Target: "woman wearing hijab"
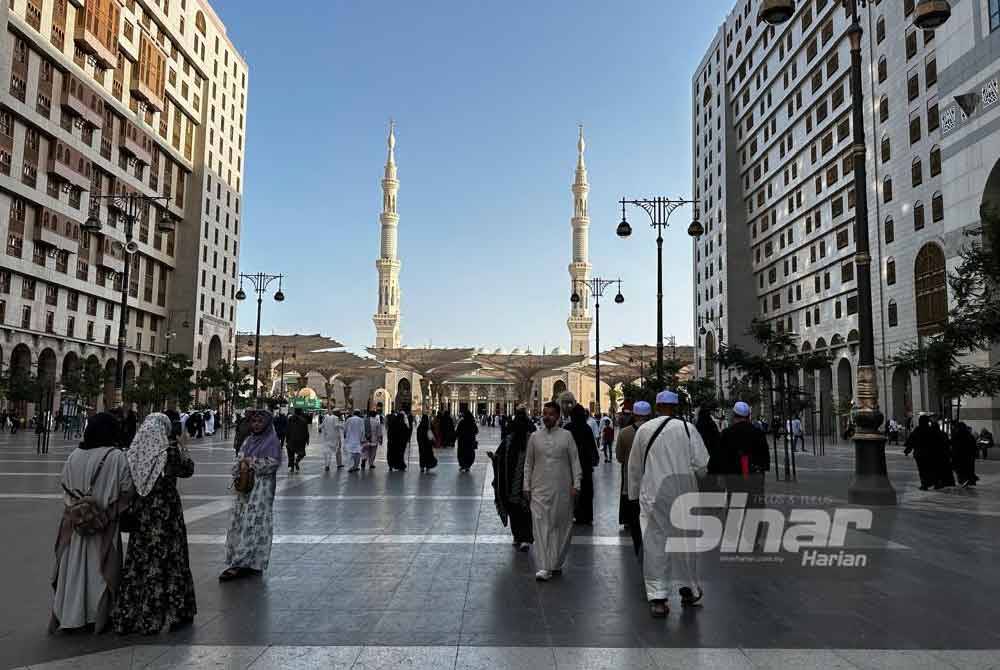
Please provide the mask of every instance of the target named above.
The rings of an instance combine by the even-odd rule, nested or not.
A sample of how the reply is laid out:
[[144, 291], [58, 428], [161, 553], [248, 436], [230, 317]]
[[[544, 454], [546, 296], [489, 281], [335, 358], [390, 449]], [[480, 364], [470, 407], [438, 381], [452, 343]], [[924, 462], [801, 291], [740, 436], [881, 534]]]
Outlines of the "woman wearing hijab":
[[423, 414], [417, 428], [417, 437], [419, 457], [419, 464], [421, 473], [428, 472], [437, 466], [437, 460], [433, 450], [436, 442], [436, 437], [429, 418], [428, 414]]
[[468, 472], [475, 461], [475, 451], [477, 447], [476, 437], [478, 433], [478, 427], [475, 419], [467, 408], [463, 413], [455, 432], [456, 432], [458, 446], [457, 453], [457, 457], [461, 472]]
[[941, 445], [936, 431], [931, 426], [931, 420], [929, 415], [920, 415], [918, 422], [918, 427], [911, 432], [905, 443], [904, 454], [908, 456], [913, 451], [921, 484], [919, 490], [928, 490], [932, 485], [936, 488], [941, 488], [935, 466], [935, 456]]
[[164, 413], [155, 413], [148, 416], [138, 430], [126, 454], [137, 496], [130, 507], [136, 527], [130, 534], [120, 594], [113, 618], [114, 628], [119, 634], [140, 633], [146, 635], [158, 634], [165, 624], [173, 631], [191, 623], [197, 611], [193, 580], [190, 568], [186, 531], [181, 500], [177, 490], [177, 479], [191, 477], [194, 472], [194, 464], [186, 449], [182, 450], [171, 439], [173, 431], [171, 419]]
[[[54, 595], [49, 629], [52, 633], [60, 629], [75, 629], [93, 625], [95, 632], [103, 632], [109, 625], [120, 581], [122, 547], [118, 521], [121, 511], [127, 508], [133, 492], [133, 483], [125, 454], [116, 447], [120, 431], [117, 420], [110, 414], [101, 412], [88, 421], [83, 441], [68, 457], [61, 475], [61, 483], [66, 507], [59, 528], [55, 550], [55, 565], [52, 580]], [[85, 497], [106, 515], [107, 521], [104, 527], [92, 533], [74, 527], [70, 506], [80, 503]]]
[[528, 551], [533, 543], [532, 519], [529, 501], [523, 492], [525, 463], [528, 439], [534, 428], [524, 409], [518, 409], [505, 438], [495, 453], [489, 454], [494, 468], [494, 481], [495, 503], [502, 522], [506, 525], [509, 517], [514, 546], [523, 552]]
[[254, 473], [253, 489], [247, 493], [235, 492], [232, 522], [227, 535], [226, 550], [226, 563], [228, 567], [219, 577], [221, 582], [251, 575], [260, 575], [268, 566], [273, 535], [273, 504], [276, 486], [276, 473], [281, 464], [281, 446], [273, 425], [273, 418], [270, 412], [263, 410], [253, 410], [249, 415], [250, 434], [241, 446], [233, 472], [234, 479], [239, 475], [241, 464], [245, 463]]
[[596, 442], [593, 431], [588, 421], [590, 417], [589, 413], [580, 403], [575, 403], [570, 410], [570, 421], [564, 426], [572, 435], [578, 451], [578, 456], [582, 471], [581, 488], [575, 499], [574, 519], [576, 524], [593, 525], [593, 470], [600, 460]]

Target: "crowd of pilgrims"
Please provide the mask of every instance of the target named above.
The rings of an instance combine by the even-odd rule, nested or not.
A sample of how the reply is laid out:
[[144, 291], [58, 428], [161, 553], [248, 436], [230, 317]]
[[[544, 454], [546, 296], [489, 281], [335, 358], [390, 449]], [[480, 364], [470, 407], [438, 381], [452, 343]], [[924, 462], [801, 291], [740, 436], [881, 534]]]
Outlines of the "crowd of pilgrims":
[[[708, 409], [701, 410], [693, 424], [679, 415], [677, 394], [663, 390], [652, 404], [638, 401], [619, 416], [617, 432], [610, 417], [594, 417], [568, 392], [544, 406], [542, 417], [532, 417], [521, 407], [511, 417], [477, 418], [465, 409], [456, 424], [446, 410], [416, 421], [405, 411], [388, 414], [328, 411], [318, 425], [326, 472], [349, 465], [350, 474], [374, 467], [378, 449], [385, 438], [389, 471], [407, 469], [406, 451], [416, 431], [420, 472], [436, 468], [435, 448], [455, 447], [460, 472], [468, 472], [475, 461], [480, 423], [499, 422], [502, 436], [496, 452], [490, 452], [496, 508], [518, 551], [534, 551], [539, 582], [561, 575], [576, 524], [591, 525], [594, 519], [593, 470], [613, 455], [621, 466], [618, 522], [630, 532], [642, 566], [647, 599], [653, 617], [667, 616], [671, 587], [678, 584], [681, 606], [696, 606], [703, 597], [693, 552], [665, 552], [672, 502], [685, 493], [710, 490], [747, 494], [747, 507], [763, 507], [765, 475], [771, 468], [766, 435], [752, 423], [749, 405], [739, 401], [732, 409], [730, 425], [722, 431]], [[214, 418], [168, 412], [149, 414], [136, 429], [127, 414], [98, 413], [88, 419], [81, 443], [69, 456], [60, 475], [65, 504], [56, 539], [50, 631], [89, 628], [127, 633], [152, 634], [189, 625], [198, 613], [177, 479], [191, 477], [196, 467], [186, 447], [187, 439], [214, 430]], [[276, 474], [286, 454], [290, 476], [298, 472], [310, 438], [311, 417], [296, 409], [291, 416], [249, 409], [236, 424], [232, 473], [233, 506], [220, 582], [260, 575], [267, 569], [271, 552]], [[924, 415], [906, 442], [906, 453], [914, 452], [923, 489], [956, 485], [952, 467], [961, 485], [975, 484], [976, 439], [967, 425], [957, 424], [950, 439]], [[127, 552], [123, 550], [122, 533], [128, 533]]]

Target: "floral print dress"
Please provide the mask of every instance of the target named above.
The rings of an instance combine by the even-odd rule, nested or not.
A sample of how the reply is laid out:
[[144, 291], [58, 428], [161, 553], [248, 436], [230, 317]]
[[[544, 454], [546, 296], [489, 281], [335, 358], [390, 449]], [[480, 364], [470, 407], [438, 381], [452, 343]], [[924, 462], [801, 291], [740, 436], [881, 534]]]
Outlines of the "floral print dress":
[[197, 612], [194, 585], [190, 566], [185, 522], [181, 500], [177, 488], [177, 478], [189, 478], [194, 472], [194, 463], [188, 454], [172, 446], [167, 451], [167, 460], [163, 472], [147, 496], [135, 498], [132, 507], [137, 530], [130, 534], [118, 601], [113, 616], [114, 630], [120, 634], [137, 633], [149, 635], [158, 633], [164, 626], [191, 620]]
[[[279, 460], [271, 458], [252, 458], [252, 466], [255, 472], [254, 487], [248, 494], [236, 493], [231, 526], [227, 535], [225, 564], [234, 568], [245, 568], [262, 571], [268, 567], [273, 535], [273, 505], [276, 488], [276, 472], [280, 464]], [[233, 466], [233, 476], [238, 475], [239, 461]]]

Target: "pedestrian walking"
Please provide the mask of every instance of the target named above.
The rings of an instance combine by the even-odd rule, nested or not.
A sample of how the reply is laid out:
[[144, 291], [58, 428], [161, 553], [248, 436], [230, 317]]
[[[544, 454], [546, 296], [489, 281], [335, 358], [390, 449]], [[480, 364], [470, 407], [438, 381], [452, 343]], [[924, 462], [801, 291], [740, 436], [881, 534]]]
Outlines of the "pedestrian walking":
[[234, 501], [231, 524], [227, 534], [225, 562], [227, 566], [218, 579], [223, 582], [252, 575], [260, 575], [268, 567], [273, 536], [273, 506], [276, 489], [276, 473], [281, 464], [281, 448], [273, 425], [274, 419], [268, 411], [257, 409], [249, 412], [251, 433], [243, 443], [233, 468], [234, 480], [241, 478], [241, 471], [252, 472], [252, 488], [244, 493], [234, 488]]
[[[708, 466], [721, 474], [725, 488], [731, 494], [746, 494], [745, 506], [749, 509], [764, 509], [764, 501], [766, 473], [770, 471], [770, 453], [766, 435], [751, 422], [751, 410], [746, 402], [736, 402], [733, 408], [730, 426], [721, 432], [719, 459], [717, 463], [713, 454]], [[763, 533], [762, 527], [758, 526], [756, 536], [747, 539], [748, 544], [752, 539], [754, 552], [760, 550]]]
[[302, 408], [295, 408], [293, 416], [289, 418], [286, 433], [286, 447], [290, 472], [300, 472], [300, 463], [306, 455], [306, 449], [310, 439], [310, 423], [305, 417]]
[[358, 472], [364, 450], [365, 428], [365, 419], [361, 417], [361, 410], [355, 410], [352, 416], [347, 419], [344, 426], [344, 449], [350, 455], [352, 462], [351, 466], [348, 472]]
[[953, 428], [951, 440], [952, 444], [952, 455], [955, 474], [958, 484], [964, 488], [975, 486], [979, 478], [975, 472], [975, 463], [977, 455], [977, 448], [976, 439], [970, 426], [963, 422], [957, 422]]
[[611, 463], [611, 456], [614, 440], [615, 431], [610, 417], [603, 417], [601, 421], [602, 425], [601, 432], [601, 442], [605, 463]]
[[722, 451], [721, 433], [709, 407], [701, 407], [698, 412], [695, 426], [704, 443], [709, 454], [709, 462], [707, 468], [707, 475], [703, 482], [705, 490], [720, 491], [725, 490], [725, 482], [719, 480], [725, 476], [725, 457]]
[[698, 478], [707, 471], [709, 454], [697, 430], [685, 420], [676, 416], [678, 401], [677, 393], [668, 390], [657, 393], [656, 402], [657, 418], [646, 423], [637, 431], [629, 461], [629, 499], [639, 501], [641, 530], [643, 539], [643, 571], [646, 594], [652, 617], [665, 617], [669, 611], [668, 598], [672, 582], [683, 584], [679, 590], [682, 607], [697, 605], [704, 595], [697, 576], [695, 537], [671, 537], [681, 545], [677, 550], [667, 551], [667, 532], [672, 528], [671, 512], [674, 502], [682, 495], [698, 492]]
[[364, 449], [361, 464], [361, 469], [364, 470], [367, 464], [371, 469], [375, 469], [375, 461], [378, 449], [383, 440], [383, 426], [376, 411], [372, 410], [364, 420]]
[[456, 434], [458, 446], [457, 453], [457, 457], [460, 468], [460, 472], [469, 472], [472, 465], [474, 464], [476, 456], [478, 428], [475, 419], [469, 410], [465, 409], [456, 429]]
[[114, 630], [120, 634], [138, 633], [146, 635], [156, 634], [165, 626], [174, 631], [191, 623], [197, 611], [193, 577], [190, 568], [186, 529], [182, 504], [177, 488], [177, 479], [191, 477], [195, 467], [189, 453], [178, 444], [171, 419], [167, 414], [155, 413], [146, 417], [126, 453], [131, 476], [137, 493], [128, 512], [132, 522], [118, 601], [113, 616]]
[[122, 545], [119, 529], [120, 513], [128, 507], [133, 493], [133, 483], [126, 455], [117, 446], [120, 428], [116, 419], [109, 413], [101, 412], [90, 419], [82, 443], [72, 451], [63, 467], [60, 481], [64, 496], [64, 509], [57, 535], [55, 549], [55, 565], [52, 582], [54, 592], [49, 628], [49, 632], [93, 626], [94, 632], [102, 632], [109, 627], [120, 584]]
[[343, 425], [338, 411], [328, 408], [327, 414], [323, 419], [319, 429], [321, 434], [324, 453], [324, 464], [326, 473], [330, 471], [332, 462], [336, 462], [336, 468], [341, 470], [344, 466], [341, 451], [343, 439]]
[[651, 418], [652, 408], [647, 401], [636, 401], [633, 406], [630, 416], [630, 423], [620, 430], [617, 438], [615, 447], [616, 459], [621, 466], [619, 512], [619, 524], [629, 529], [633, 540], [633, 545], [636, 555], [640, 553], [642, 541], [639, 520], [639, 506], [637, 500], [630, 500], [628, 494], [628, 464], [636, 433], [641, 426]]
[[386, 423], [387, 445], [387, 461], [390, 472], [395, 470], [406, 471], [406, 451], [411, 436], [411, 432], [406, 414], [402, 409], [388, 417]]
[[533, 535], [537, 549], [536, 562], [540, 568], [536, 573], [536, 580], [547, 581], [553, 576], [561, 574], [572, 536], [574, 500], [580, 490], [582, 474], [578, 451], [571, 434], [558, 426], [560, 418], [560, 406], [554, 402], [547, 402], [543, 409], [543, 428], [531, 434], [528, 441], [523, 482], [524, 491], [530, 502]]
[[488, 452], [494, 471], [493, 485], [495, 505], [502, 522], [505, 526], [509, 523], [513, 539], [513, 545], [523, 552], [529, 551], [534, 541], [532, 530], [532, 518], [529, 503], [524, 491], [525, 464], [529, 438], [534, 429], [533, 424], [529, 421], [525, 410], [521, 409], [515, 415], [513, 424], [506, 437], [495, 452]]
[[581, 484], [575, 500], [574, 519], [577, 524], [586, 525], [593, 525], [594, 488], [593, 483], [593, 470], [600, 461], [594, 434], [589, 421], [590, 417], [589, 412], [581, 405], [577, 403], [572, 407], [570, 421], [564, 427], [572, 436], [578, 452], [578, 458], [581, 468]]
[[419, 463], [421, 473], [428, 472], [437, 466], [438, 462], [434, 453], [435, 435], [430, 418], [427, 414], [423, 414], [417, 427], [417, 436]]

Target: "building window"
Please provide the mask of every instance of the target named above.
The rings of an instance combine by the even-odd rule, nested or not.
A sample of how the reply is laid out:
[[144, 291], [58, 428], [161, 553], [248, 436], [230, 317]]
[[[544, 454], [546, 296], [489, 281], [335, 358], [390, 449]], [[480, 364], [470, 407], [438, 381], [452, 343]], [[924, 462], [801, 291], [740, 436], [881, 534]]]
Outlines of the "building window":
[[918, 187], [922, 182], [922, 161], [918, 158], [914, 158], [911, 165], [911, 185], [914, 187]]
[[852, 262], [847, 262], [842, 265], [841, 270], [841, 280], [842, 284], [848, 282], [853, 281], [854, 277], [854, 266]]
[[914, 114], [911, 118], [909, 124], [909, 136], [911, 145], [919, 141], [921, 136], [921, 118], [918, 114]]
[[941, 192], [936, 192], [932, 197], [932, 222], [939, 222], [943, 220], [943, 197]]
[[892, 217], [888, 217], [885, 221], [884, 226], [884, 235], [885, 243], [888, 244], [894, 242], [894, 222]]
[[886, 122], [889, 117], [889, 110], [888, 97], [884, 96], [880, 99], [879, 106], [879, 116], [880, 122]]
[[886, 284], [890, 286], [896, 284], [896, 266], [894, 258], [889, 258], [886, 262]]
[[893, 197], [893, 190], [892, 181], [891, 177], [887, 176], [883, 182], [883, 199], [884, 203], [888, 203], [892, 201]]
[[917, 330], [920, 335], [929, 335], [940, 331], [947, 318], [947, 282], [945, 257], [941, 248], [935, 244], [927, 244], [919, 252], [916, 259], [914, 277], [915, 289]]
[[881, 161], [884, 163], [888, 162], [891, 158], [891, 146], [890, 139], [888, 135], [887, 135], [882, 138], [880, 147], [880, 151]]
[[1000, 28], [1000, 0], [989, 0], [989, 20], [991, 32]]
[[879, 60], [877, 68], [878, 82], [883, 83], [887, 80], [887, 64], [886, 59], [883, 55]]
[[919, 201], [914, 204], [913, 212], [914, 230], [918, 231], [924, 228], [925, 223], [924, 208], [923, 203]]
[[[941, 152], [939, 146], [934, 146], [930, 152], [930, 174], [932, 177], [940, 175], [941, 170]], [[996, 1], [1000, 2], [1000, 0]]]
[[898, 324], [898, 308], [897, 304], [895, 300], [890, 300], [888, 306], [888, 327], [896, 327]]

